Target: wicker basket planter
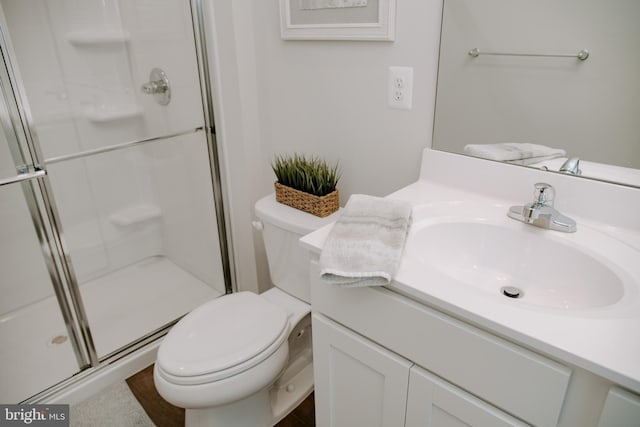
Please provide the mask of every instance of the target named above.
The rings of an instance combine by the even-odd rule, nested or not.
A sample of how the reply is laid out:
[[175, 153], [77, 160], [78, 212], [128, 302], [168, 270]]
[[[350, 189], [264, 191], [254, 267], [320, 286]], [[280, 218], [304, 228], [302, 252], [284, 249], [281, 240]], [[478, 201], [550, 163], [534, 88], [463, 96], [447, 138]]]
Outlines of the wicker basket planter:
[[338, 189], [324, 196], [316, 196], [275, 182], [276, 201], [292, 207], [309, 213], [319, 217], [326, 217], [339, 209], [339, 194]]

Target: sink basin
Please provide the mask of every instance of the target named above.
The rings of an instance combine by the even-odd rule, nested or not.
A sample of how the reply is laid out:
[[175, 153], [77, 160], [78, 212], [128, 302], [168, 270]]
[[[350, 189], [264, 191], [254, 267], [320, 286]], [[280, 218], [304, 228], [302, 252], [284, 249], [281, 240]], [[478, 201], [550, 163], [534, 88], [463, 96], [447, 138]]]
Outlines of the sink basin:
[[[625, 295], [626, 283], [630, 282], [630, 276], [604, 256], [607, 246], [601, 243], [605, 241], [617, 248], [624, 245], [613, 239], [582, 227], [574, 237], [559, 234], [565, 234], [512, 222], [507, 219], [497, 221], [450, 219], [432, 219], [414, 222], [405, 247], [404, 262], [420, 266], [424, 280], [446, 282], [448, 286], [464, 286], [490, 293], [514, 304], [524, 304], [564, 310], [584, 310], [605, 307], [618, 303]], [[590, 248], [600, 247], [600, 254]]]

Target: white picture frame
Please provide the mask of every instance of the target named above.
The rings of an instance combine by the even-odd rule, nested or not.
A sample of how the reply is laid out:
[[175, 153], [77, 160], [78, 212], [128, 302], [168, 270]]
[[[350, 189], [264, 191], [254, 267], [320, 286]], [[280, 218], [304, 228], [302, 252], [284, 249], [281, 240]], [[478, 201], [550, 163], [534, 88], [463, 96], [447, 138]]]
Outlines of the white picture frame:
[[349, 8], [326, 8], [310, 10], [301, 10], [299, 0], [279, 0], [280, 4], [281, 34], [282, 39], [289, 40], [348, 40], [371, 41], [395, 41], [395, 26], [396, 0], [367, 0], [366, 6]]

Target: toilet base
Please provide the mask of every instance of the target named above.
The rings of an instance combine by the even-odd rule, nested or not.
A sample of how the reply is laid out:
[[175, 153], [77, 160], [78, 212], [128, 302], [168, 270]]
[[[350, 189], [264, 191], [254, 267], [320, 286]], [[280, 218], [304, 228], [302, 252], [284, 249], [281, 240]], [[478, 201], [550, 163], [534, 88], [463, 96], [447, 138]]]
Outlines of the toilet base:
[[262, 390], [244, 399], [228, 404], [212, 408], [196, 409], [191, 409], [187, 408], [185, 412], [185, 427], [225, 427], [229, 426], [246, 427], [269, 427], [273, 426], [273, 418], [271, 414], [270, 396], [267, 390]]
[[[185, 412], [185, 427], [272, 427], [284, 418], [313, 392], [313, 363], [304, 363], [301, 357], [297, 367], [295, 361], [290, 367], [292, 371], [286, 370], [280, 378], [287, 381], [279, 381], [271, 387], [260, 391], [244, 399], [225, 405], [212, 408], [194, 409], [187, 408]], [[294, 375], [287, 374], [295, 371]]]
[[[283, 419], [310, 395], [314, 389], [313, 374], [313, 363], [309, 362], [305, 363], [302, 358], [299, 358], [285, 371], [283, 375], [270, 390], [270, 396], [272, 416], [274, 425]], [[295, 366], [297, 361], [301, 365]], [[287, 375], [290, 373], [294, 375]]]

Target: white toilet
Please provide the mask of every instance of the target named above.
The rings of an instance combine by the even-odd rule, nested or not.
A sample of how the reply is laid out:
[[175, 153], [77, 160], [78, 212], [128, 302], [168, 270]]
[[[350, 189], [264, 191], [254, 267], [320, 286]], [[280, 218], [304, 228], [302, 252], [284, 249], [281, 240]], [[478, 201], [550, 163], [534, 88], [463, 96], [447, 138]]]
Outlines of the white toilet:
[[313, 391], [313, 374], [311, 340], [310, 291], [308, 273], [309, 261], [304, 250], [299, 247], [298, 238], [335, 220], [340, 213], [321, 218], [276, 202], [273, 194], [258, 201], [255, 206], [255, 212], [260, 221], [254, 224], [263, 229], [263, 236], [273, 288], [259, 295], [249, 292], [233, 293], [208, 302], [192, 311], [177, 323], [166, 336], [159, 349], [154, 371], [154, 381], [160, 395], [175, 406], [186, 408], [186, 426], [253, 427], [274, 426]]

